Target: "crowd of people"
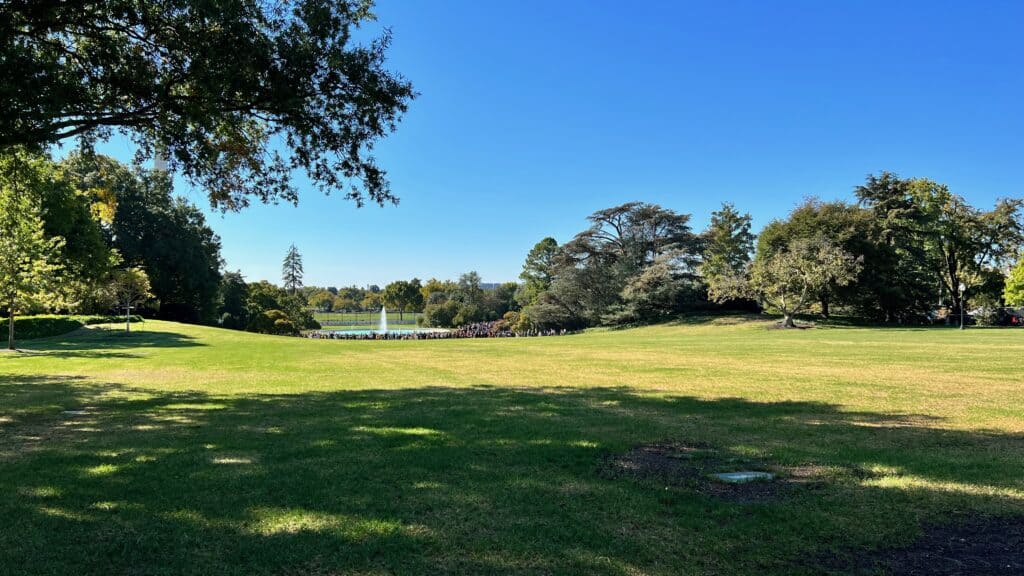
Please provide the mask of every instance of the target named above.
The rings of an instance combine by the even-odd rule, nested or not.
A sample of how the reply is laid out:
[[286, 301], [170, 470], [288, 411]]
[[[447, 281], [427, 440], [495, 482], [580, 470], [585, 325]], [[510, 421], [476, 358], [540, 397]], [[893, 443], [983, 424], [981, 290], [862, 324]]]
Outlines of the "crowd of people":
[[308, 332], [304, 336], [314, 339], [345, 340], [423, 340], [477, 338], [535, 337], [567, 335], [568, 331], [564, 329], [534, 330], [512, 332], [503, 321], [492, 321], [469, 324], [450, 330], [425, 330], [417, 331], [401, 330], [382, 332], [367, 331], [321, 330]]

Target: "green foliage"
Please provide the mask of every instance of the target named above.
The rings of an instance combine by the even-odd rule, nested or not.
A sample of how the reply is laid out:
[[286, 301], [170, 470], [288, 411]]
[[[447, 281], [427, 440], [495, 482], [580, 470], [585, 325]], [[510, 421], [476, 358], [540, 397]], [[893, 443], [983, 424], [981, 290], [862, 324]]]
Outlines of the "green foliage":
[[457, 284], [450, 281], [442, 281], [435, 278], [431, 278], [421, 286], [421, 293], [423, 297], [424, 304], [439, 303], [449, 298], [449, 295], [454, 293], [457, 288]]
[[331, 311], [353, 311], [361, 308], [361, 300], [356, 300], [346, 296], [337, 295], [332, 302]]
[[[660, 261], [662, 278], [671, 277], [674, 285], [672, 291], [697, 281], [696, 268], [699, 262], [701, 241], [691, 232], [688, 216], [651, 204], [632, 202], [596, 212], [587, 218], [592, 225], [560, 248], [553, 257], [553, 271], [548, 289], [535, 295], [524, 289], [520, 294], [520, 302], [526, 302], [526, 317], [543, 327], [573, 327], [611, 322], [631, 321], [658, 311], [656, 315], [679, 313], [685, 308], [685, 299], [655, 295], [646, 289], [651, 283], [641, 278], [647, 268]], [[661, 308], [669, 299], [673, 302], [668, 311]]]
[[53, 306], [57, 299], [58, 282], [57, 274], [61, 271], [60, 252], [64, 244], [63, 237], [46, 237], [37, 189], [40, 172], [37, 160], [16, 153], [0, 156], [0, 305], [8, 310], [8, 347], [13, 350], [15, 341], [15, 315], [35, 307]]
[[130, 332], [130, 310], [134, 309], [152, 297], [151, 286], [148, 274], [138, 266], [117, 271], [113, 274], [112, 287], [117, 300], [118, 307], [125, 310], [125, 322], [126, 332]]
[[733, 204], [724, 202], [720, 210], [712, 212], [709, 228], [702, 234], [703, 246], [703, 259], [700, 269], [701, 275], [706, 278], [724, 275], [740, 274], [750, 261], [754, 250], [755, 237], [751, 232], [751, 216], [737, 211]]
[[444, 302], [435, 304], [427, 304], [424, 310], [424, 321], [426, 325], [433, 327], [451, 327], [455, 326], [455, 318], [459, 314], [461, 307], [460, 303], [452, 300], [449, 300]]
[[864, 270], [858, 283], [856, 304], [862, 314], [870, 318], [877, 318], [887, 321], [909, 321], [923, 316], [932, 309], [937, 299], [935, 273], [927, 263], [923, 233], [930, 227], [928, 220], [912, 193], [911, 182], [887, 171], [878, 176], [870, 175], [864, 184], [854, 189], [860, 205], [871, 214], [870, 252], [865, 255]]
[[245, 316], [249, 319], [245, 330], [253, 332], [284, 335], [295, 334], [302, 330], [320, 329], [320, 325], [313, 317], [307, 307], [305, 299], [299, 294], [293, 294], [275, 285], [265, 281], [247, 284], [248, 298]]
[[219, 324], [225, 328], [240, 330], [245, 329], [249, 322], [249, 289], [240, 271], [223, 273], [220, 291], [221, 297], [219, 311]]
[[117, 257], [108, 246], [90, 194], [79, 189], [63, 168], [44, 154], [33, 154], [17, 148], [5, 153], [8, 177], [13, 177], [16, 170], [17, 183], [10, 183], [17, 187], [19, 193], [32, 197], [26, 200], [36, 206], [47, 239], [60, 241], [61, 245], [55, 255], [55, 262], [62, 268], [58, 294], [52, 294], [51, 304], [59, 304], [62, 309], [90, 309], [101, 296], [103, 281], [113, 265], [117, 263]]
[[365, 310], [375, 310], [381, 308], [383, 300], [381, 293], [373, 292], [366, 292], [360, 303], [361, 308]]
[[1017, 263], [1005, 280], [1005, 288], [1003, 294], [1006, 304], [1012, 306], [1024, 306], [1024, 255], [1021, 255]]
[[388, 284], [384, 289], [382, 293], [382, 302], [388, 308], [399, 312], [400, 319], [404, 317], [404, 312], [419, 312], [423, 310], [424, 300], [422, 292], [422, 287], [419, 279], [414, 278], [412, 281], [398, 281]]
[[393, 130], [415, 93], [408, 81], [384, 68], [389, 33], [364, 45], [353, 41], [354, 29], [373, 17], [366, 0], [297, 0], [284, 5], [265, 2], [238, 2], [109, 0], [90, 4], [13, 0], [0, 4], [0, 77], [6, 79], [0, 92], [0, 149], [19, 144], [40, 148], [77, 136], [86, 147], [117, 132], [129, 134], [144, 156], [159, 150], [173, 170], [207, 193], [212, 206], [233, 211], [247, 205], [251, 197], [263, 201], [298, 201], [292, 172], [303, 172], [315, 187], [327, 191], [346, 190], [346, 196], [361, 205], [366, 198], [379, 203], [394, 201], [385, 174], [369, 152], [375, 142]]
[[611, 308], [609, 312], [602, 318], [606, 324], [618, 324], [656, 321], [671, 317], [686, 307], [695, 305], [703, 296], [696, 280], [691, 276], [679, 273], [682, 268], [674, 262], [671, 253], [657, 259], [635, 276], [629, 279], [621, 294], [622, 303]]
[[297, 336], [300, 332], [299, 327], [290, 319], [288, 314], [280, 310], [270, 308], [254, 315], [249, 327], [249, 331], [274, 335]]
[[65, 170], [47, 157], [39, 157], [37, 161], [39, 168], [44, 171], [42, 185], [37, 188], [41, 203], [41, 213], [47, 238], [64, 238], [64, 243], [60, 251], [60, 260], [63, 268], [62, 287], [69, 308], [88, 309], [95, 307], [102, 284], [120, 258], [108, 244], [101, 222], [101, 215], [113, 215], [112, 210], [98, 211], [93, 207], [99, 200], [92, 193], [77, 188], [72, 178], [68, 177]]
[[[990, 272], [1001, 269], [1008, 259], [1017, 256], [1024, 241], [1024, 224], [1020, 218], [1024, 199], [1001, 199], [991, 211], [984, 211], [971, 206], [961, 197], [953, 193], [944, 185], [924, 179], [915, 179], [910, 182], [912, 196], [927, 220], [924, 236], [925, 257], [929, 268], [936, 272], [945, 292], [951, 299], [955, 310], [960, 310], [987, 281]], [[962, 297], [959, 288], [960, 284], [966, 288]]]
[[75, 176], [67, 170], [65, 163], [59, 164], [52, 161], [48, 155], [23, 155], [32, 167], [31, 191], [39, 197], [44, 229], [48, 238], [64, 238], [64, 243], [59, 254], [62, 271], [60, 286], [61, 307], [70, 310], [98, 312], [107, 311], [113, 304], [107, 290], [110, 272], [122, 261], [108, 241], [108, 229], [116, 209], [116, 202], [111, 194], [95, 189], [85, 189]]
[[804, 311], [820, 292], [830, 286], [844, 286], [854, 281], [861, 268], [860, 261], [823, 235], [815, 238], [794, 238], [783, 248], [760, 252], [752, 264], [747, 277], [732, 275], [710, 285], [710, 296], [717, 300], [748, 297], [757, 299], [783, 315], [783, 326], [792, 328], [794, 316]]
[[529, 252], [524, 263], [520, 278], [524, 282], [519, 287], [515, 298], [522, 307], [535, 303], [540, 294], [549, 289], [555, 273], [555, 259], [558, 249], [558, 245], [554, 238], [546, 237], [536, 244]]
[[456, 327], [487, 320], [488, 318], [484, 310], [478, 305], [470, 303], [461, 303], [458, 308], [456, 313], [452, 319], [451, 325]]
[[482, 299], [483, 293], [481, 276], [475, 271], [471, 271], [461, 275], [458, 280], [456, 289], [450, 296], [454, 299], [469, 305], [479, 305]]
[[314, 308], [316, 310], [329, 312], [333, 310], [336, 297], [327, 290], [323, 289], [316, 289], [307, 296], [307, 301], [310, 307]]
[[495, 319], [502, 318], [507, 312], [517, 310], [521, 307], [516, 298], [518, 292], [521, 285], [514, 282], [506, 282], [499, 285], [490, 290], [485, 291], [483, 297], [483, 306], [487, 312], [488, 319]]
[[457, 282], [429, 279], [419, 290], [421, 296], [425, 296], [424, 323], [432, 327], [449, 328], [482, 321], [497, 321], [510, 311], [519, 309], [516, 296], [519, 285], [513, 282], [504, 283], [493, 287], [484, 288], [479, 274], [475, 270], [461, 275]]
[[[787, 247], [793, 240], [824, 238], [849, 254], [864, 261], [874, 261], [875, 250], [872, 241], [873, 235], [871, 214], [867, 210], [841, 201], [825, 202], [813, 198], [807, 200], [792, 211], [787, 219], [772, 221], [761, 233], [758, 243], [758, 256], [762, 258]], [[822, 316], [830, 316], [830, 307], [833, 302], [850, 303], [856, 301], [856, 290], [862, 286], [855, 281], [850, 281], [840, 285], [834, 281], [824, 284], [811, 295], [812, 300], [820, 305]]]
[[[170, 177], [164, 172], [133, 169], [109, 157], [73, 153], [60, 165], [78, 191], [88, 191], [84, 199], [89, 201], [95, 213], [105, 215], [101, 227], [111, 247], [120, 253], [125, 265], [144, 269], [150, 277], [155, 295], [154, 312], [161, 317], [188, 322], [216, 322], [220, 282], [220, 240], [208, 226], [202, 212], [183, 200], [172, 196]], [[102, 311], [103, 305], [98, 300], [92, 306]], [[97, 283], [106, 282], [101, 276]]]
[[81, 189], [107, 190], [116, 197], [116, 211], [110, 227], [112, 245], [121, 255], [126, 266], [143, 268], [147, 271], [158, 306], [158, 317], [188, 322], [216, 323], [221, 276], [220, 239], [207, 224], [203, 213], [183, 199], [172, 196], [170, 177], [164, 172], [129, 168], [108, 157], [72, 154], [65, 163], [67, 171], [78, 182]]

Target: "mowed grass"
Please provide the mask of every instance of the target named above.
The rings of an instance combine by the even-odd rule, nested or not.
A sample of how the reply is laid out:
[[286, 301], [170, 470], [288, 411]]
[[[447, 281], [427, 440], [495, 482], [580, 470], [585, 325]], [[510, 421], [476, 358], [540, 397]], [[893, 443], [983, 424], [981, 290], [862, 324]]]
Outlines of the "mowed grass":
[[[800, 331], [767, 330], [766, 323], [724, 319], [550, 338], [434, 341], [318, 341], [266, 336], [151, 321], [129, 338], [111, 329], [87, 328], [63, 337], [21, 343], [34, 351], [0, 358], [0, 574], [819, 574], [819, 560], [910, 543], [925, 525], [975, 514], [1024, 514], [1024, 330], [879, 329], [824, 327]], [[605, 456], [661, 440], [708, 443], [726, 456], [757, 457], [781, 466], [812, 464], [832, 470], [827, 484], [769, 502], [737, 503], [651, 480], [610, 479], [597, 473]]]

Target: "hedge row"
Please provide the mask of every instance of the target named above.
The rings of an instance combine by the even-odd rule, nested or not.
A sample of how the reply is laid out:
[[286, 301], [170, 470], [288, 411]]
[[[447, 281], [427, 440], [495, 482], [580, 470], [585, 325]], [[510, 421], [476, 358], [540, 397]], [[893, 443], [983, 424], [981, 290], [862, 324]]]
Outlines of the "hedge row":
[[[37, 316], [15, 317], [15, 335], [18, 340], [42, 338], [66, 334], [87, 325], [114, 323], [124, 323], [124, 317], [111, 315], [105, 316], [98, 315], [80, 316], [37, 315]], [[7, 320], [0, 321], [0, 334], [6, 336]], [[141, 322], [141, 317], [133, 316], [132, 322]]]

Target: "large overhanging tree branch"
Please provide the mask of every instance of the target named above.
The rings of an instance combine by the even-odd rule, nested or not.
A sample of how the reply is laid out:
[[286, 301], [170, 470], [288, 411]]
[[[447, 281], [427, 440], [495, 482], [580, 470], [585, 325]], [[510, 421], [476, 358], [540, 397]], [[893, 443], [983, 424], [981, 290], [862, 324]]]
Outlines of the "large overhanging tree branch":
[[394, 129], [415, 94], [410, 82], [384, 68], [389, 33], [365, 45], [354, 43], [351, 32], [372, 17], [370, 0], [225, 0], [214, 2], [195, 0], [7, 0], [0, 7], [0, 149], [21, 145], [43, 147], [76, 136], [87, 147], [119, 130], [133, 137], [140, 158], [162, 153], [173, 169], [208, 192], [212, 207], [238, 211], [252, 200], [298, 202], [293, 172], [305, 173], [314, 186], [327, 193], [341, 191], [356, 204], [397, 202], [384, 173], [371, 154], [374, 143]]

